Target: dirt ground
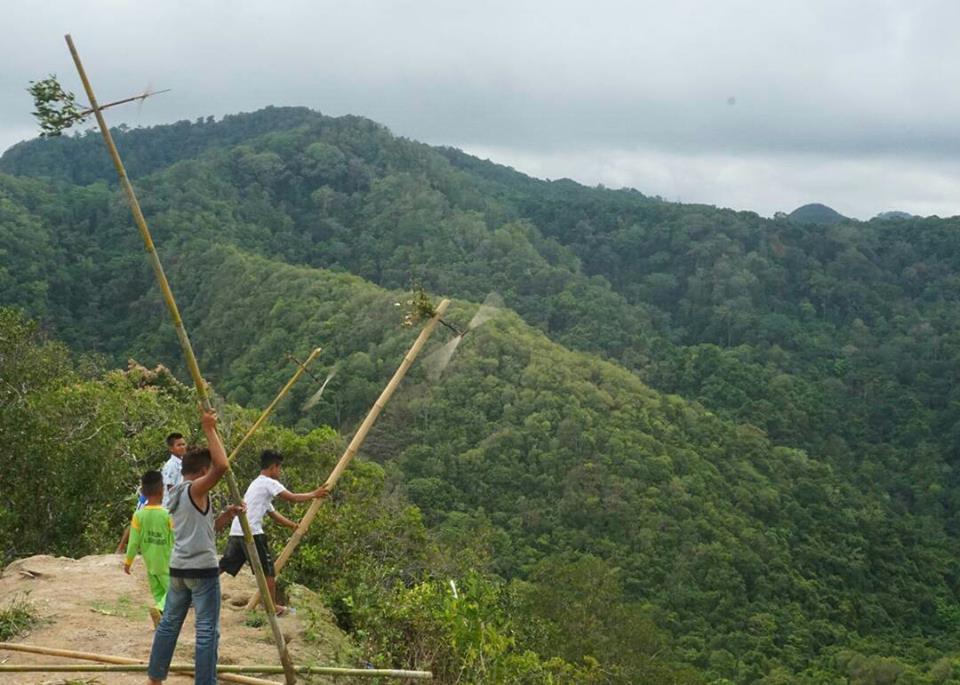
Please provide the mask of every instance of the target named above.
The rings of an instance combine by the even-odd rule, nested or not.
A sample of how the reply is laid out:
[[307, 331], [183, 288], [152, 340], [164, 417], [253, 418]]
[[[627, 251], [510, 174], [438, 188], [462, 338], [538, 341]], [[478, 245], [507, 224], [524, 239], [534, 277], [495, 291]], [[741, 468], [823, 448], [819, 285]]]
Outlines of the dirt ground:
[[[0, 610], [25, 599], [40, 618], [39, 624], [12, 642], [147, 660], [154, 632], [148, 612], [151, 600], [142, 561], [135, 561], [132, 575], [123, 574], [121, 555], [101, 555], [74, 559], [38, 555], [13, 562], [0, 573]], [[332, 615], [309, 590], [296, 586], [289, 589], [289, 603], [295, 611], [279, 619], [294, 664], [357, 666], [356, 655], [348, 638], [335, 627]], [[219, 658], [221, 664], [279, 664], [279, 658], [262, 615], [244, 611], [243, 607], [255, 589], [255, 578], [245, 569], [236, 578], [221, 576], [223, 598]], [[4, 685], [70, 684], [141, 685], [147, 680], [144, 673], [1, 673], [0, 682]], [[90, 663], [67, 658], [0, 650], [0, 664], [40, 664]], [[191, 611], [182, 631], [173, 662], [193, 663], [194, 625]], [[171, 675], [167, 683], [192, 683], [192, 678]], [[324, 683], [333, 681], [316, 677], [307, 680], [298, 677], [298, 682]], [[359, 679], [338, 678], [336, 683], [359, 682]], [[256, 676], [281, 682], [284, 678], [276, 676]]]

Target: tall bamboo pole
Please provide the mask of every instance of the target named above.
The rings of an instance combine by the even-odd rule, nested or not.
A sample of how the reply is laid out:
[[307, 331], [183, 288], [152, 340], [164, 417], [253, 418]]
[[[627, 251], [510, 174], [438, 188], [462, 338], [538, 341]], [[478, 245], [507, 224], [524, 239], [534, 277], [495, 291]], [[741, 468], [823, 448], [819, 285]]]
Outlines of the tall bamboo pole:
[[[131, 209], [136, 224], [139, 230], [168, 310], [171, 316], [187, 365], [196, 387], [199, 399], [205, 408], [211, 407], [208, 392], [170, 287], [165, 275], [139, 204], [105, 120], [71, 37], [68, 33], [65, 39], [85, 90]], [[276, 610], [269, 592], [245, 512], [240, 512], [239, 518], [243, 532], [247, 556], [255, 573], [260, 591], [263, 595], [267, 616], [285, 673], [287, 685], [293, 685], [296, 681], [295, 673], [276, 616]], [[242, 504], [242, 498], [234, 476], [229, 467], [224, 475], [232, 501], [236, 504]]]
[[298, 363], [297, 369], [287, 383], [280, 391], [271, 403], [263, 411], [256, 421], [248, 430], [241, 440], [233, 449], [228, 457], [228, 461], [231, 462], [235, 459], [241, 448], [245, 443], [260, 427], [272, 413], [276, 406], [280, 402], [299, 379], [322, 350], [318, 347], [313, 350], [309, 356], [302, 364]]
[[[409, 350], [395, 373], [370, 410], [343, 454], [324, 484], [328, 491], [332, 491], [343, 472], [356, 454], [385, 405], [391, 398], [399, 384], [437, 326], [450, 304], [449, 300], [443, 299], [436, 308], [434, 316], [428, 321]], [[319, 510], [322, 500], [315, 499], [291, 536], [275, 563], [275, 572], [277, 576], [303, 537]], [[262, 591], [255, 593], [246, 606], [248, 610], [252, 609], [258, 604]]]

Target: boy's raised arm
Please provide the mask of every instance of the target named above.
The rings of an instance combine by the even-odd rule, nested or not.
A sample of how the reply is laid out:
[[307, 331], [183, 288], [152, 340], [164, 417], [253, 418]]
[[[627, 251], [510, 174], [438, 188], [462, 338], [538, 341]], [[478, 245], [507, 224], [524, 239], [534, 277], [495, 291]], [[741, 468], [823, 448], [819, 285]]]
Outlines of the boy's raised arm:
[[193, 481], [191, 492], [194, 498], [198, 498], [207, 494], [218, 482], [229, 467], [227, 456], [221, 439], [216, 429], [217, 415], [215, 410], [202, 410], [201, 424], [207, 439], [212, 462], [211, 467], [207, 473]]

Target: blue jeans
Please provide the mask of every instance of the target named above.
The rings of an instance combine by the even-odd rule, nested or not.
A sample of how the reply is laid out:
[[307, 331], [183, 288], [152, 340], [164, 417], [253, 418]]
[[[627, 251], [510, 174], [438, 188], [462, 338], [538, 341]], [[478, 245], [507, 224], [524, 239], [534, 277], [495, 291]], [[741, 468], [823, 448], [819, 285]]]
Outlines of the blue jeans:
[[148, 677], [158, 680], [165, 680], [184, 619], [192, 602], [195, 609], [196, 634], [195, 643], [195, 685], [215, 685], [218, 653], [220, 607], [221, 598], [219, 577], [201, 578], [186, 578], [171, 576], [166, 602], [161, 621], [155, 632], [148, 668]]

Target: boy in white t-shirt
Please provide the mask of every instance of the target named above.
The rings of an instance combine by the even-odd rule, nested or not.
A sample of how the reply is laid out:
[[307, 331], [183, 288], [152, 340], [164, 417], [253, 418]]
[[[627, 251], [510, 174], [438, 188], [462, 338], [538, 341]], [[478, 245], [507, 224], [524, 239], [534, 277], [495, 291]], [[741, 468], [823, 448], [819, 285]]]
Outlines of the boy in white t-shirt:
[[[272, 599], [279, 615], [286, 611], [286, 607], [277, 605], [274, 562], [269, 550], [268, 540], [263, 530], [263, 519], [266, 514], [278, 523], [292, 529], [296, 529], [298, 524], [275, 511], [271, 501], [277, 496], [286, 501], [294, 503], [325, 497], [328, 491], [322, 486], [312, 491], [301, 493], [290, 493], [278, 480], [281, 474], [283, 457], [280, 453], [272, 450], [266, 450], [261, 454], [260, 461], [261, 471], [259, 476], [251, 482], [244, 495], [250, 527]], [[248, 560], [243, 542], [243, 535], [239, 519], [234, 519], [225, 552], [219, 563], [220, 571], [235, 576]]]

